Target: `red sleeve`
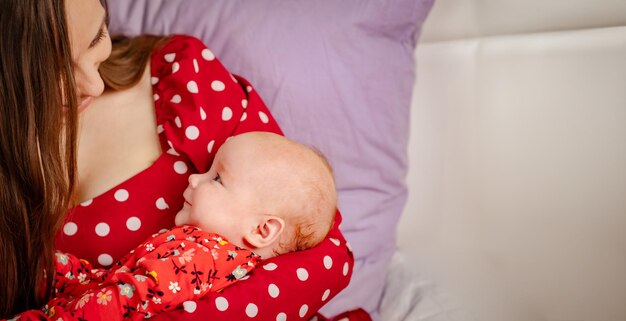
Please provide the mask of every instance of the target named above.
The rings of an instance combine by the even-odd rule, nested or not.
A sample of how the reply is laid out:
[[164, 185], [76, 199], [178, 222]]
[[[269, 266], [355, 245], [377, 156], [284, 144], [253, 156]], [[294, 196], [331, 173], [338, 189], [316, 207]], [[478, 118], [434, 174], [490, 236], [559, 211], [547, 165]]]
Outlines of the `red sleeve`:
[[173, 36], [163, 48], [154, 52], [152, 56], [152, 80], [154, 91], [159, 94], [155, 98], [155, 107], [157, 111], [157, 123], [159, 128], [166, 136], [166, 152], [175, 155], [182, 155], [189, 159], [197, 172], [202, 173], [208, 171], [217, 150], [230, 136], [249, 131], [265, 131], [281, 133], [278, 125], [257, 94], [247, 81], [231, 74], [202, 42], [195, 38], [184, 36]]
[[[89, 282], [90, 277], [92, 276], [91, 272], [90, 265], [87, 261], [81, 260], [70, 254], [55, 252], [55, 269], [54, 292], [55, 296], [64, 296], [76, 288], [81, 286], [81, 282]], [[62, 320], [79, 320], [73, 313], [66, 312], [62, 307], [53, 307], [56, 300], [52, 300], [40, 310], [29, 310], [16, 315], [7, 321], [14, 321], [18, 320], [23, 321]]]
[[55, 253], [56, 261], [55, 259], [56, 267], [54, 286], [54, 295], [67, 297], [80, 295], [86, 290], [85, 286], [92, 283], [99, 283], [103, 281], [105, 277], [106, 270], [102, 269], [94, 269], [88, 261], [80, 259], [71, 254], [58, 252]]
[[[177, 115], [162, 119], [163, 126], [175, 126], [184, 130], [165, 130], [174, 153], [187, 154], [198, 172], [205, 172], [209, 167], [218, 148], [230, 136], [251, 131], [268, 131], [282, 134], [271, 114], [259, 96], [249, 83], [242, 78], [232, 76], [199, 40], [184, 36], [174, 36], [167, 45], [153, 55], [152, 69], [159, 79], [155, 80], [162, 94], [155, 103], [158, 108], [164, 108], [167, 102], [175, 101]], [[208, 318], [212, 320], [246, 320], [253, 314], [259, 320], [280, 320], [283, 316], [292, 319], [302, 316], [309, 318], [334, 296], [347, 286], [351, 275], [354, 260], [338, 227], [341, 218], [338, 214], [336, 223], [325, 240], [315, 248], [301, 252], [284, 255], [269, 260], [253, 272], [250, 279], [227, 288], [220, 294], [212, 293], [194, 305], [189, 305], [184, 309], [157, 316], [157, 320], [200, 320]], [[180, 89], [180, 83], [188, 84], [192, 79], [194, 85]]]

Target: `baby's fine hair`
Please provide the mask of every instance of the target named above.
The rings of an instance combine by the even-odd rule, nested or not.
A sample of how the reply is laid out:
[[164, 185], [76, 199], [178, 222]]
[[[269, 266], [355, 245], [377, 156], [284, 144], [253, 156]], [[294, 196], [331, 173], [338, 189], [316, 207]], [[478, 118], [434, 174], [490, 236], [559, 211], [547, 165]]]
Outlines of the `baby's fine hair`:
[[332, 168], [328, 160], [318, 149], [300, 144], [296, 143], [313, 155], [320, 162], [325, 173], [317, 175], [319, 179], [309, 179], [302, 181], [304, 186], [300, 186], [301, 190], [301, 200], [302, 204], [298, 208], [298, 212], [284, 218], [287, 223], [287, 227], [293, 226], [293, 228], [287, 228], [284, 237], [280, 243], [280, 247], [287, 251], [299, 251], [308, 249], [317, 245], [325, 238], [333, 224], [336, 213], [337, 201], [337, 196]]

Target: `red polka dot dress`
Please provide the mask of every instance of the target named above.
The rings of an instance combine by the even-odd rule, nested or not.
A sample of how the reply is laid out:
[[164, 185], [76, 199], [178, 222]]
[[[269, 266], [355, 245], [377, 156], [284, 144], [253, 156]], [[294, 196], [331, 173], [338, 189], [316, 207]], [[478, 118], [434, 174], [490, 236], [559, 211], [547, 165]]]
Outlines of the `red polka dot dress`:
[[[151, 62], [151, 79], [157, 123], [156, 127], [163, 153], [151, 166], [106, 192], [73, 208], [57, 238], [56, 245], [59, 250], [87, 260], [97, 267], [109, 267], [152, 234], [174, 225], [174, 217], [183, 204], [182, 194], [187, 185], [188, 175], [207, 172], [217, 150], [228, 137], [250, 131], [267, 131], [281, 133], [280, 129], [257, 93], [245, 79], [230, 74], [200, 40], [191, 37], [178, 35], [170, 38], [166, 44], [153, 52]], [[197, 320], [204, 317], [213, 320], [289, 320], [307, 319], [347, 285], [352, 271], [353, 257], [338, 227], [342, 217], [338, 215], [334, 226], [325, 240], [314, 249], [284, 255], [266, 261], [252, 273], [248, 280], [234, 284], [218, 294], [210, 294], [189, 308], [156, 316], [160, 320]]]

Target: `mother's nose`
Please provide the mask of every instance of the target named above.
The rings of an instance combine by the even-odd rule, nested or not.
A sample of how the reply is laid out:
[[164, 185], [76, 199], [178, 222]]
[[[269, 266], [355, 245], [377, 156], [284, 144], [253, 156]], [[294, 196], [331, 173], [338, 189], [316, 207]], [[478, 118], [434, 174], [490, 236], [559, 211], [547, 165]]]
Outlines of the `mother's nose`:
[[76, 70], [75, 75], [76, 86], [78, 91], [79, 98], [83, 99], [89, 97], [98, 97], [103, 93], [104, 89], [104, 82], [96, 68], [91, 69], [93, 70]]

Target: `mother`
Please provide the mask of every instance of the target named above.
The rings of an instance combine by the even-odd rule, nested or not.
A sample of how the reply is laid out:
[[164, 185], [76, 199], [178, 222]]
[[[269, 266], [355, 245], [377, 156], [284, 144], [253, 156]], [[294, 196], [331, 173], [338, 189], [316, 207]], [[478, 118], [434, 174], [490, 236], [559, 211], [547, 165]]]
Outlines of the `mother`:
[[[109, 53], [110, 43], [106, 33], [105, 10], [98, 0], [3, 0], [0, 15], [0, 31], [2, 35], [2, 106], [1, 147], [2, 211], [1, 241], [4, 260], [0, 266], [3, 316], [40, 305], [48, 295], [52, 278], [52, 240], [56, 231], [62, 228], [56, 239], [57, 246], [103, 266], [109, 265], [153, 232], [173, 225], [174, 214], [182, 204], [182, 194], [188, 175], [206, 170], [212, 161], [214, 153], [230, 135], [252, 130], [280, 131], [255, 92], [245, 80], [231, 76], [202, 44], [193, 38], [176, 36], [166, 39], [147, 37], [121, 41], [115, 45], [112, 57], [101, 69], [109, 90], [99, 98], [105, 86], [96, 69]], [[254, 273], [251, 278], [205, 300], [185, 306], [187, 313], [162, 317], [195, 319], [208, 315], [215, 320], [255, 318], [268, 321], [294, 315], [307, 318], [347, 284], [353, 260], [336, 225], [328, 238], [316, 249], [279, 257]], [[65, 224], [61, 223], [73, 189], [75, 206], [69, 213]], [[47, 283], [47, 294], [40, 294], [37, 290], [41, 283]], [[41, 278], [40, 268], [46, 268], [48, 278]]]

